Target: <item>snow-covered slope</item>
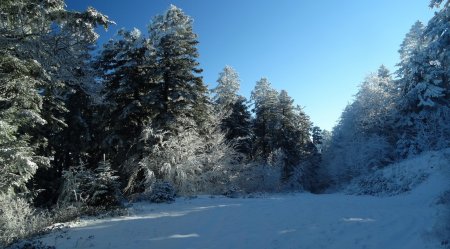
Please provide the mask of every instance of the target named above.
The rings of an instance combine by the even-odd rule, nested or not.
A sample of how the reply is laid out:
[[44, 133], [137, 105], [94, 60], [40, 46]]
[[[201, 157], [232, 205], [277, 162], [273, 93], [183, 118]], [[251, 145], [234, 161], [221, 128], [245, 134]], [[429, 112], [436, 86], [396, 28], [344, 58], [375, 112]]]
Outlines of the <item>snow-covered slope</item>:
[[[407, 162], [412, 168], [425, 170], [427, 175], [415, 188], [408, 192], [399, 195], [387, 197], [337, 194], [316, 195], [304, 193], [294, 194], [274, 195], [256, 198], [241, 198], [233, 199], [222, 197], [213, 198], [205, 196], [192, 199], [178, 199], [173, 204], [156, 204], [138, 203], [129, 208], [129, 216], [105, 219], [85, 219], [71, 225], [69, 229], [47, 235], [41, 239], [46, 245], [53, 245], [57, 248], [177, 248], [215, 248], [219, 249], [234, 248], [274, 248], [341, 248], [345, 249], [358, 248], [408, 249], [443, 248], [433, 235], [438, 213], [437, 199], [448, 186], [448, 178], [447, 174], [448, 162], [442, 162], [447, 154], [443, 153], [427, 154]], [[431, 160], [433, 155], [443, 160]]]
[[[424, 191], [432, 191], [431, 194], [440, 189], [450, 187], [450, 149], [444, 149], [446, 150], [426, 152], [416, 157], [405, 160], [388, 166], [369, 175], [359, 177], [353, 180], [351, 184], [346, 187], [344, 191], [349, 194], [363, 194], [379, 196], [391, 196], [414, 190], [417, 195], [420, 189], [429, 188]], [[428, 182], [421, 187], [421, 182]], [[424, 194], [424, 197], [431, 196], [430, 194]], [[434, 183], [434, 187], [429, 185]]]

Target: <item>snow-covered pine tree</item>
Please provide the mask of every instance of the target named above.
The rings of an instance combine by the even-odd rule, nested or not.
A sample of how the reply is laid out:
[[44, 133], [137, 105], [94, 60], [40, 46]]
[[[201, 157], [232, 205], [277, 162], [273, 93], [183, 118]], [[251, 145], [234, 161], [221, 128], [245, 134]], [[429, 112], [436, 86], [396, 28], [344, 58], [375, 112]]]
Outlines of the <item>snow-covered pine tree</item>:
[[213, 102], [217, 113], [222, 113], [223, 118], [221, 124], [222, 129], [226, 134], [227, 140], [236, 143], [236, 149], [240, 152], [248, 156], [250, 155], [251, 149], [251, 115], [247, 106], [245, 97], [238, 95], [238, 91], [240, 86], [240, 80], [237, 72], [230, 66], [226, 66], [219, 75], [217, 82], [217, 86], [212, 90], [213, 95]]
[[[288, 96], [286, 91], [278, 92], [272, 88], [268, 80], [263, 77], [256, 85], [251, 96], [254, 103], [254, 107], [253, 112], [255, 113], [254, 126], [254, 135], [253, 152], [256, 161], [260, 161], [263, 165], [272, 164], [273, 158], [278, 158], [276, 165], [282, 169], [282, 180], [285, 182], [293, 176], [295, 167], [299, 167], [302, 160], [312, 160], [311, 154], [313, 147], [310, 137], [311, 123], [308, 117], [299, 106], [294, 106], [292, 98]], [[313, 166], [304, 164], [302, 177], [314, 177], [312, 167], [318, 167], [317, 162]], [[297, 179], [297, 185], [299, 187], [301, 179]]]
[[255, 159], [267, 162], [269, 155], [275, 150], [277, 117], [278, 93], [275, 89], [273, 89], [270, 83], [266, 78], [263, 78], [257, 82], [254, 89], [251, 94], [251, 98], [254, 104], [253, 112], [255, 113], [254, 126], [254, 139], [253, 154]]
[[232, 104], [231, 109], [231, 113], [227, 117], [222, 120], [221, 126], [226, 135], [226, 139], [234, 144], [237, 151], [248, 157], [251, 155], [252, 148], [252, 144], [251, 142], [253, 137], [252, 128], [252, 119], [250, 111], [248, 110], [247, 101], [245, 97], [238, 95], [236, 101]]
[[240, 81], [238, 73], [230, 66], [226, 65], [223, 71], [219, 73], [219, 77], [217, 81], [217, 86], [211, 91], [214, 95], [213, 100], [218, 110], [224, 111], [225, 113], [230, 112], [231, 114], [231, 106], [237, 101], [239, 88], [240, 88]]
[[[357, 94], [355, 101], [358, 106], [360, 113], [358, 119], [362, 134], [376, 134], [387, 137], [392, 136], [393, 120], [397, 113], [395, 103], [397, 100], [399, 95], [399, 91], [396, 84], [393, 80], [389, 71], [384, 65], [381, 65], [377, 72], [369, 75], [361, 85]], [[394, 138], [388, 139], [393, 142]]]
[[155, 53], [157, 61], [157, 72], [159, 79], [158, 85], [159, 89], [155, 94], [157, 98], [158, 108], [157, 115], [153, 121], [153, 125], [159, 129], [164, 129], [174, 132], [181, 121], [191, 119], [195, 120], [197, 125], [204, 125], [207, 106], [209, 101], [207, 95], [208, 90], [204, 84], [201, 76], [198, 75], [203, 71], [199, 67], [197, 45], [197, 36], [193, 31], [193, 19], [185, 14], [182, 10], [171, 4], [170, 8], [163, 14], [155, 16], [149, 26], [150, 43], [155, 49]]
[[38, 166], [33, 159], [33, 156], [37, 146], [44, 141], [30, 141], [30, 134], [33, 134], [48, 122], [42, 118], [42, 105], [43, 99], [39, 92], [39, 88], [45, 84], [46, 76], [44, 71], [40, 63], [30, 58], [23, 58], [17, 48], [19, 38], [27, 35], [27, 29], [30, 33], [32, 26], [26, 23], [22, 23], [24, 31], [20, 31], [19, 24], [21, 16], [25, 14], [18, 10], [25, 2], [18, 2], [9, 1], [0, 5], [0, 99], [0, 118], [1, 122], [0, 137], [0, 158], [2, 171], [0, 171], [1, 183], [0, 192], [4, 193], [13, 194], [21, 193], [27, 190], [25, 185], [32, 177], [35, 173]]
[[91, 187], [90, 192], [92, 193], [92, 197], [89, 199], [88, 204], [92, 206], [102, 206], [107, 208], [119, 206], [121, 202], [122, 196], [120, 189], [120, 185], [119, 178], [116, 171], [112, 169], [110, 162], [104, 158], [99, 164], [97, 168], [94, 171], [95, 179], [90, 185]]
[[[3, 1], [0, 7], [0, 51], [2, 59], [2, 72], [1, 79], [5, 81], [2, 101], [9, 102], [3, 109], [16, 110], [18, 116], [12, 118], [17, 128], [14, 136], [21, 141], [29, 140], [29, 148], [35, 154], [49, 158], [55, 156], [56, 150], [62, 147], [59, 136], [62, 129], [68, 125], [64, 123], [63, 116], [66, 111], [64, 100], [66, 96], [70, 91], [70, 82], [75, 81], [74, 73], [83, 65], [86, 54], [82, 48], [86, 48], [86, 44], [91, 45], [97, 37], [94, 29], [98, 24], [106, 26], [109, 24], [107, 17], [102, 15], [91, 8], [83, 13], [67, 11], [63, 0], [50, 1], [36, 0], [20, 0], [18, 1]], [[57, 164], [56, 158], [51, 164]], [[29, 137], [22, 140], [23, 135]]]
[[[398, 108], [400, 113], [397, 128], [403, 132], [399, 135], [397, 146], [397, 152], [399, 157], [403, 157], [415, 154], [423, 151], [442, 148], [449, 146], [450, 128], [448, 124], [450, 120], [448, 72], [449, 57], [447, 52], [450, 35], [446, 32], [449, 27], [448, 20], [448, 4], [445, 4], [442, 9], [438, 11], [425, 28], [416, 23], [407, 35], [400, 51], [402, 58], [408, 58], [400, 63], [399, 75], [401, 78], [399, 81], [402, 95], [398, 102]], [[403, 49], [405, 44], [416, 44], [409, 49]], [[442, 1], [432, 1], [431, 5], [439, 6]]]
[[61, 189], [58, 196], [57, 205], [64, 208], [71, 206], [75, 206], [76, 208], [80, 208], [86, 205], [88, 201], [92, 196], [91, 189], [91, 185], [95, 180], [95, 176], [92, 170], [86, 168], [85, 165], [77, 165], [63, 171], [62, 176], [62, 182]]
[[28, 146], [27, 140], [23, 139], [17, 138], [17, 126], [11, 125], [1, 117], [0, 126], [0, 167], [1, 171], [0, 176], [0, 194], [5, 195], [13, 195], [17, 193], [26, 192], [26, 184], [36, 172], [37, 168], [37, 164], [33, 161], [32, 150]]
[[300, 106], [294, 106], [293, 100], [286, 91], [282, 90], [279, 96], [278, 112], [277, 145], [277, 149], [281, 150], [285, 156], [283, 163], [283, 171], [282, 179], [285, 184], [292, 185], [286, 187], [302, 188], [309, 191], [314, 191], [317, 184], [317, 171], [321, 160], [320, 155], [311, 138], [312, 123], [309, 118]]
[[401, 67], [409, 63], [409, 61], [420, 49], [424, 48], [424, 39], [423, 35], [425, 27], [421, 21], [416, 21], [411, 27], [407, 34], [402, 42], [398, 51], [400, 56], [400, 61], [398, 65], [400, 69], [397, 74], [401, 73]]
[[[39, 166], [49, 166], [49, 159], [35, 155], [36, 147], [40, 146], [42, 141], [32, 140], [30, 134], [34, 134], [37, 130], [47, 123], [42, 117], [41, 113], [43, 100], [37, 89], [44, 84], [45, 76], [41, 66], [38, 62], [30, 59], [20, 59], [12, 50], [14, 45], [10, 43], [4, 43], [0, 42], [0, 151], [0, 183], [0, 193], [17, 194], [27, 192], [26, 184], [33, 176]], [[0, 39], [8, 39], [8, 35], [14, 35], [14, 33], [5, 32], [0, 34]], [[6, 9], [0, 8], [1, 12]]]
[[313, 126], [311, 131], [312, 135], [312, 141], [313, 143], [318, 149], [320, 151], [321, 146], [323, 143], [323, 134], [322, 129], [318, 126]]
[[[285, 90], [282, 90], [278, 96], [278, 103], [276, 108], [277, 112], [277, 124], [275, 128], [275, 147], [282, 150], [285, 156], [283, 162], [282, 169], [283, 167], [283, 180], [286, 180], [292, 176], [294, 167], [298, 166], [304, 149], [303, 147], [304, 137], [309, 137], [309, 127], [299, 127], [298, 118], [294, 104], [292, 99]], [[303, 135], [302, 130], [306, 130], [307, 133]]]
[[47, 17], [51, 22], [42, 35], [37, 41], [38, 47], [29, 51], [33, 58], [39, 61], [43, 67], [50, 80], [39, 90], [44, 97], [42, 113], [47, 123], [42, 131], [43, 136], [48, 142], [46, 146], [40, 148], [38, 153], [53, 158], [51, 169], [38, 171], [35, 184], [37, 188], [46, 189], [36, 201], [40, 204], [50, 199], [49, 205], [54, 203], [59, 188], [62, 170], [66, 169], [88, 159], [90, 141], [92, 124], [89, 123], [92, 99], [96, 96], [93, 87], [95, 77], [89, 63], [92, 49], [98, 38], [95, 28], [100, 25], [106, 28], [111, 24], [108, 17], [89, 7], [85, 12], [67, 11], [64, 1], [53, 1]]
[[[102, 79], [104, 86], [103, 93], [104, 97], [103, 110], [103, 121], [100, 125], [103, 127], [102, 146], [104, 151], [112, 161], [113, 168], [118, 170], [128, 159], [128, 164], [135, 160], [139, 161], [142, 156], [143, 145], [139, 141], [140, 135], [147, 124], [154, 116], [157, 108], [160, 103], [155, 99], [155, 94], [157, 86], [157, 80], [155, 72], [156, 64], [153, 47], [149, 44], [148, 40], [144, 38], [139, 30], [135, 29], [131, 31], [121, 30], [118, 32], [119, 40], [111, 40], [104, 46], [102, 51], [95, 64], [103, 72]], [[128, 170], [122, 168], [121, 173]], [[123, 180], [129, 177], [124, 175]]]
[[397, 91], [396, 86], [391, 77], [388, 70], [382, 65], [376, 74], [370, 74], [361, 85], [353, 103], [347, 106], [341, 116], [338, 125], [334, 128], [332, 138], [330, 144], [324, 154], [324, 160], [332, 177], [335, 182], [344, 182], [349, 180], [354, 177], [368, 172], [379, 167], [383, 166], [392, 159], [392, 152], [395, 141], [395, 133], [392, 132], [392, 126], [394, 118], [396, 114], [395, 105], [395, 101], [397, 98]]

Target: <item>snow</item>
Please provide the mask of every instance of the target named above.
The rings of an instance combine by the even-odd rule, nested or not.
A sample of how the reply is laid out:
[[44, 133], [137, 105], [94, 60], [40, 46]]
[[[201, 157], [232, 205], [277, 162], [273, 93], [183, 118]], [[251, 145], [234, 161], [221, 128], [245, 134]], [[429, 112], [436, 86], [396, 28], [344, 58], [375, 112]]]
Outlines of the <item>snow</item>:
[[450, 149], [443, 149], [445, 150], [426, 152], [418, 156], [390, 165], [389, 166], [378, 170], [369, 175], [364, 175], [355, 179], [345, 188], [344, 192], [351, 194], [367, 194], [379, 196], [390, 196], [399, 194], [410, 191], [424, 181], [428, 179], [429, 181], [438, 183], [441, 181], [434, 179], [429, 179], [429, 177], [434, 177], [436, 171], [445, 173], [443, 175], [450, 175], [448, 167], [450, 163]]
[[436, 200], [448, 187], [448, 152], [441, 153], [429, 153], [417, 158], [408, 160], [404, 165], [410, 165], [414, 172], [421, 168], [429, 173], [427, 178], [409, 192], [394, 196], [378, 196], [346, 195], [341, 193], [317, 195], [306, 193], [263, 195], [256, 198], [229, 198], [217, 196], [201, 196], [197, 198], [178, 198], [173, 204], [163, 204], [135, 203], [128, 211], [128, 216], [103, 219], [83, 219], [78, 222], [69, 224], [70, 228], [47, 235], [40, 239], [46, 244], [62, 248], [213, 248], [221, 249], [230, 248], [347, 248], [384, 248], [406, 248], [411, 249], [442, 248], [432, 233], [438, 217]]

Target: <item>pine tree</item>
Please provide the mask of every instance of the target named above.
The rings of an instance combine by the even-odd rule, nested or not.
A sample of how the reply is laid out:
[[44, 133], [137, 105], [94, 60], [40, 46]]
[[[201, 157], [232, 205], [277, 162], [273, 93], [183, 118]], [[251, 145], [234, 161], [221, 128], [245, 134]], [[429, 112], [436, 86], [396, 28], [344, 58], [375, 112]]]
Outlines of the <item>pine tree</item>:
[[[22, 61], [17, 58], [10, 55], [2, 55], [0, 58], [0, 165], [0, 194], [8, 194], [12, 195], [28, 192], [26, 184], [33, 176], [39, 166], [49, 166], [48, 158], [36, 156], [35, 151], [37, 144], [31, 140], [29, 133], [38, 127], [46, 124], [46, 121], [41, 117], [42, 99], [37, 90], [37, 86], [42, 83], [39, 78], [42, 71], [38, 63], [31, 61]], [[0, 45], [0, 52], [5, 53], [4, 47]]]
[[305, 134], [302, 134], [298, 126], [299, 124], [295, 121], [298, 121], [297, 116], [296, 110], [293, 104], [293, 100], [288, 94], [285, 90], [282, 90], [278, 96], [278, 105], [277, 107], [278, 115], [277, 119], [278, 123], [275, 129], [276, 137], [276, 143], [275, 147], [281, 149], [285, 155], [283, 166], [283, 177], [286, 181], [292, 174], [294, 167], [298, 166], [300, 160], [302, 149], [302, 136]]
[[396, 135], [394, 131], [393, 123], [397, 114], [395, 102], [398, 97], [398, 90], [387, 69], [382, 65], [377, 73], [369, 74], [361, 85], [353, 103], [349, 104], [341, 115], [338, 125], [334, 128], [332, 138], [329, 147], [325, 150], [324, 159], [329, 168], [328, 169], [336, 182], [345, 182], [359, 175], [368, 173], [372, 170], [385, 165], [391, 161], [393, 157], [392, 153], [396, 139]]
[[[31, 140], [30, 134], [33, 134], [48, 122], [42, 118], [42, 105], [43, 99], [38, 90], [46, 83], [45, 73], [40, 63], [30, 58], [25, 58], [18, 49], [18, 43], [32, 32], [31, 16], [27, 16], [21, 11], [28, 3], [23, 1], [15, 2], [3, 2], [0, 6], [1, 29], [0, 36], [0, 120], [2, 128], [0, 132], [0, 159], [2, 167], [0, 174], [2, 180], [0, 192], [11, 194], [21, 193], [27, 190], [25, 185], [35, 173], [38, 166], [32, 157], [38, 145], [45, 141]], [[19, 27], [23, 24], [23, 32]]]
[[399, 51], [400, 57], [400, 63], [396, 64], [399, 68], [397, 74], [401, 77], [403, 77], [403, 73], [408, 73], [402, 71], [408, 68], [405, 68], [417, 54], [423, 48], [424, 44], [424, 39], [423, 34], [425, 27], [422, 22], [416, 21], [409, 31], [406, 35], [400, 47]]
[[219, 75], [217, 82], [217, 86], [211, 91], [214, 95], [213, 100], [216, 105], [218, 110], [226, 112], [231, 112], [231, 108], [236, 101], [237, 101], [239, 88], [240, 88], [240, 81], [238, 73], [230, 66], [227, 65]]
[[[0, 28], [0, 49], [2, 64], [6, 74], [2, 75], [2, 80], [8, 81], [2, 94], [6, 94], [5, 99], [7, 103], [14, 98], [23, 102], [15, 107], [22, 117], [13, 117], [14, 122], [20, 119], [24, 121], [17, 125], [14, 136], [21, 141], [27, 141], [32, 153], [47, 158], [55, 158], [51, 165], [58, 165], [58, 158], [54, 157], [62, 146], [61, 132], [67, 125], [64, 121], [64, 114], [68, 111], [65, 107], [65, 98], [71, 90], [71, 84], [75, 84], [79, 77], [75, 76], [75, 71], [80, 71], [84, 64], [87, 47], [93, 44], [97, 36], [94, 29], [98, 24], [106, 26], [110, 23], [107, 17], [90, 8], [84, 13], [66, 11], [64, 1], [18, 0], [20, 1], [4, 1], [0, 6], [1, 17]], [[12, 95], [9, 95], [14, 88], [16, 92]], [[4, 109], [12, 107], [7, 104]], [[15, 64], [11, 68], [11, 61]], [[11, 75], [14, 79], [7, 79]]]
[[[450, 38], [446, 31], [449, 27], [448, 20], [448, 4], [445, 4], [443, 8], [431, 19], [425, 29], [416, 23], [406, 37], [404, 44], [418, 44], [411, 51], [400, 49], [401, 56], [410, 54], [407, 60], [401, 63], [399, 71], [401, 79], [399, 80], [402, 95], [398, 102], [398, 108], [400, 113], [397, 127], [404, 132], [399, 135], [397, 147], [398, 156], [403, 157], [429, 150], [443, 148], [449, 145], [447, 137], [450, 137], [450, 126], [448, 125], [450, 118], [449, 97], [450, 93], [448, 85], [448, 65], [449, 57], [447, 53], [448, 45]], [[432, 1], [431, 5], [439, 6], [442, 1]]]
[[97, 168], [94, 171], [95, 179], [90, 185], [90, 191], [92, 195], [89, 200], [88, 204], [92, 206], [114, 207], [120, 205], [121, 199], [122, 197], [120, 189], [119, 176], [115, 175], [118, 173], [112, 169], [110, 162], [104, 158], [99, 164]]
[[323, 133], [320, 127], [316, 126], [313, 126], [312, 131], [312, 141], [313, 143], [318, 149], [320, 152], [320, 147], [323, 143]]
[[237, 150], [245, 155], [250, 155], [251, 147], [251, 115], [248, 110], [245, 97], [238, 95], [238, 91], [240, 86], [240, 80], [236, 71], [230, 66], [226, 66], [220, 74], [217, 82], [217, 86], [212, 91], [213, 94], [214, 92], [213, 101], [215, 108], [215, 112], [223, 116], [221, 124], [222, 129], [226, 134], [227, 141], [234, 141], [237, 145]]
[[254, 126], [254, 151], [253, 153], [255, 157], [265, 162], [268, 160], [270, 153], [274, 151], [275, 147], [277, 116], [278, 92], [272, 88], [271, 83], [265, 78], [263, 78], [257, 82], [254, 89], [251, 94], [251, 98], [254, 103], [254, 107], [253, 112], [255, 113]]
[[104, 47], [95, 65], [103, 72], [102, 79], [105, 86], [103, 90], [104, 97], [103, 110], [103, 121], [102, 125], [104, 132], [102, 145], [103, 149], [112, 160], [113, 168], [118, 169], [128, 160], [141, 160], [143, 146], [139, 141], [139, 137], [142, 131], [155, 115], [159, 104], [154, 95], [157, 87], [157, 79], [155, 69], [155, 60], [153, 47], [149, 44], [148, 40], [144, 38], [139, 30], [135, 29], [131, 31], [119, 30], [119, 40], [110, 40]]
[[389, 71], [384, 65], [381, 65], [377, 72], [367, 76], [356, 95], [355, 103], [358, 107], [359, 116], [358, 116], [360, 131], [363, 134], [367, 134], [374, 133], [385, 136], [388, 136], [393, 127], [393, 117], [397, 115], [396, 110], [395, 102], [398, 98], [398, 91], [397, 86], [393, 80]]
[[226, 139], [236, 144], [236, 150], [241, 153], [247, 156], [247, 157], [251, 155], [252, 147], [251, 143], [253, 134], [252, 131], [252, 119], [250, 111], [248, 110], [247, 101], [245, 97], [238, 95], [236, 101], [232, 104], [231, 109], [231, 113], [227, 117], [222, 120], [221, 127], [226, 135]]
[[199, 67], [197, 45], [197, 36], [193, 31], [193, 19], [184, 14], [182, 10], [172, 5], [163, 15], [154, 17], [149, 27], [150, 43], [155, 48], [155, 52], [157, 63], [157, 73], [159, 77], [158, 90], [155, 94], [159, 105], [157, 115], [153, 121], [154, 125], [160, 129], [165, 129], [175, 132], [175, 128], [180, 122], [186, 118], [194, 119], [197, 125], [204, 125], [206, 109], [208, 104], [207, 89], [199, 75], [202, 71]]

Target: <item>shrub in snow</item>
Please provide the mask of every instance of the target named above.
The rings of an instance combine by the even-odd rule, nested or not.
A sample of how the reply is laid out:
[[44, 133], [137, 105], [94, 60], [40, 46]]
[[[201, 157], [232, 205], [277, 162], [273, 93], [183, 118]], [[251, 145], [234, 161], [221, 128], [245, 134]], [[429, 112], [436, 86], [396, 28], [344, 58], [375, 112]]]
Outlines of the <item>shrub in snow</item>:
[[225, 196], [231, 198], [237, 198], [241, 196], [242, 196], [243, 191], [239, 188], [235, 186], [229, 186], [227, 190], [226, 189], [224, 193], [222, 194]]
[[[179, 135], [172, 135], [167, 139], [161, 141], [148, 149], [148, 156], [143, 158], [129, 180], [129, 184], [127, 190], [131, 190], [137, 186], [143, 186], [146, 190], [150, 189], [154, 182], [161, 179], [171, 183], [176, 188], [177, 192], [183, 195], [187, 195], [199, 192], [201, 184], [202, 163], [199, 154], [202, 150], [203, 144], [196, 130], [192, 128], [187, 129], [181, 129]], [[155, 136], [159, 136], [163, 137], [166, 133], [157, 131]], [[144, 178], [143, 181], [139, 179], [140, 174]], [[151, 130], [148, 134], [154, 134]]]
[[280, 187], [281, 169], [280, 167], [273, 166], [269, 164], [265, 163], [250, 163], [243, 166], [239, 173], [234, 180], [234, 184], [236, 184], [243, 191], [247, 193], [258, 192], [262, 191], [265, 192], [273, 192], [278, 191]]
[[305, 174], [305, 169], [308, 165], [311, 162], [305, 162], [296, 167], [293, 167], [292, 172], [290, 176], [287, 180], [283, 182], [283, 189], [288, 191], [293, 190], [303, 190], [304, 188], [304, 182], [305, 176], [308, 174]]
[[372, 195], [376, 196], [383, 195], [395, 195], [410, 191], [416, 186], [424, 181], [428, 176], [428, 174], [424, 172], [422, 173], [412, 174], [405, 176], [386, 175], [382, 172], [376, 172], [372, 174], [367, 176], [363, 176], [356, 179], [354, 181], [347, 190], [347, 193], [366, 195]]
[[69, 206], [74, 204], [76, 206], [81, 206], [85, 204], [90, 196], [89, 186], [95, 179], [94, 173], [91, 170], [87, 169], [82, 165], [76, 167], [72, 167], [68, 170], [63, 172], [63, 177], [64, 181], [60, 195], [58, 201], [58, 206]]
[[105, 161], [100, 163], [99, 167], [94, 171], [85, 168], [83, 165], [71, 168], [63, 173], [64, 182], [61, 193], [58, 200], [58, 205], [63, 207], [68, 206], [80, 207], [87, 206], [97, 206], [108, 207], [120, 205], [121, 195], [118, 182], [117, 181], [118, 178], [115, 173], [111, 168], [109, 162]]
[[158, 181], [153, 184], [150, 192], [148, 196], [148, 200], [152, 202], [158, 203], [169, 202], [173, 202], [175, 199], [175, 190], [173, 186], [168, 182], [162, 181]]
[[146, 156], [137, 164], [132, 167], [130, 171], [130, 176], [126, 190], [129, 193], [137, 192], [141, 189], [148, 191], [157, 180], [161, 180], [171, 183], [174, 187], [177, 194], [187, 196], [200, 193], [207, 194], [221, 194], [228, 185], [236, 172], [237, 160], [238, 156], [231, 145], [226, 141], [224, 133], [220, 129], [220, 118], [210, 117], [213, 124], [204, 129], [196, 128], [194, 122], [186, 118], [180, 120], [181, 125], [177, 128], [176, 135], [169, 132], [155, 130], [150, 126], [143, 130], [142, 139], [146, 141], [154, 141], [154, 143], [146, 149]]
[[6, 246], [15, 241], [37, 233], [44, 229], [44, 228], [50, 224], [50, 220], [46, 214], [42, 213], [37, 213], [35, 209], [29, 205], [29, 204], [25, 199], [6, 195], [0, 195], [0, 247]]
[[440, 151], [423, 153], [424, 154], [393, 164], [389, 165], [384, 168], [356, 178], [345, 188], [345, 192], [352, 194], [363, 194], [379, 196], [390, 196], [406, 192], [411, 190], [427, 179], [432, 172], [435, 172], [436, 168], [443, 169], [448, 168], [450, 160], [450, 149]]
[[347, 141], [339, 143], [346, 145], [341, 146], [337, 146], [325, 156], [329, 173], [335, 182], [348, 182], [352, 179], [361, 175], [367, 175], [375, 169], [379, 168], [385, 165], [390, 156], [389, 156], [391, 148], [385, 137], [374, 135], [367, 137], [353, 137]]
[[91, 183], [89, 191], [92, 196], [88, 200], [88, 205], [93, 206], [101, 206], [106, 207], [119, 206], [121, 202], [122, 196], [118, 180], [119, 177], [115, 175], [116, 171], [112, 170], [109, 161], [103, 160], [99, 165], [99, 166], [94, 172], [95, 181]]

